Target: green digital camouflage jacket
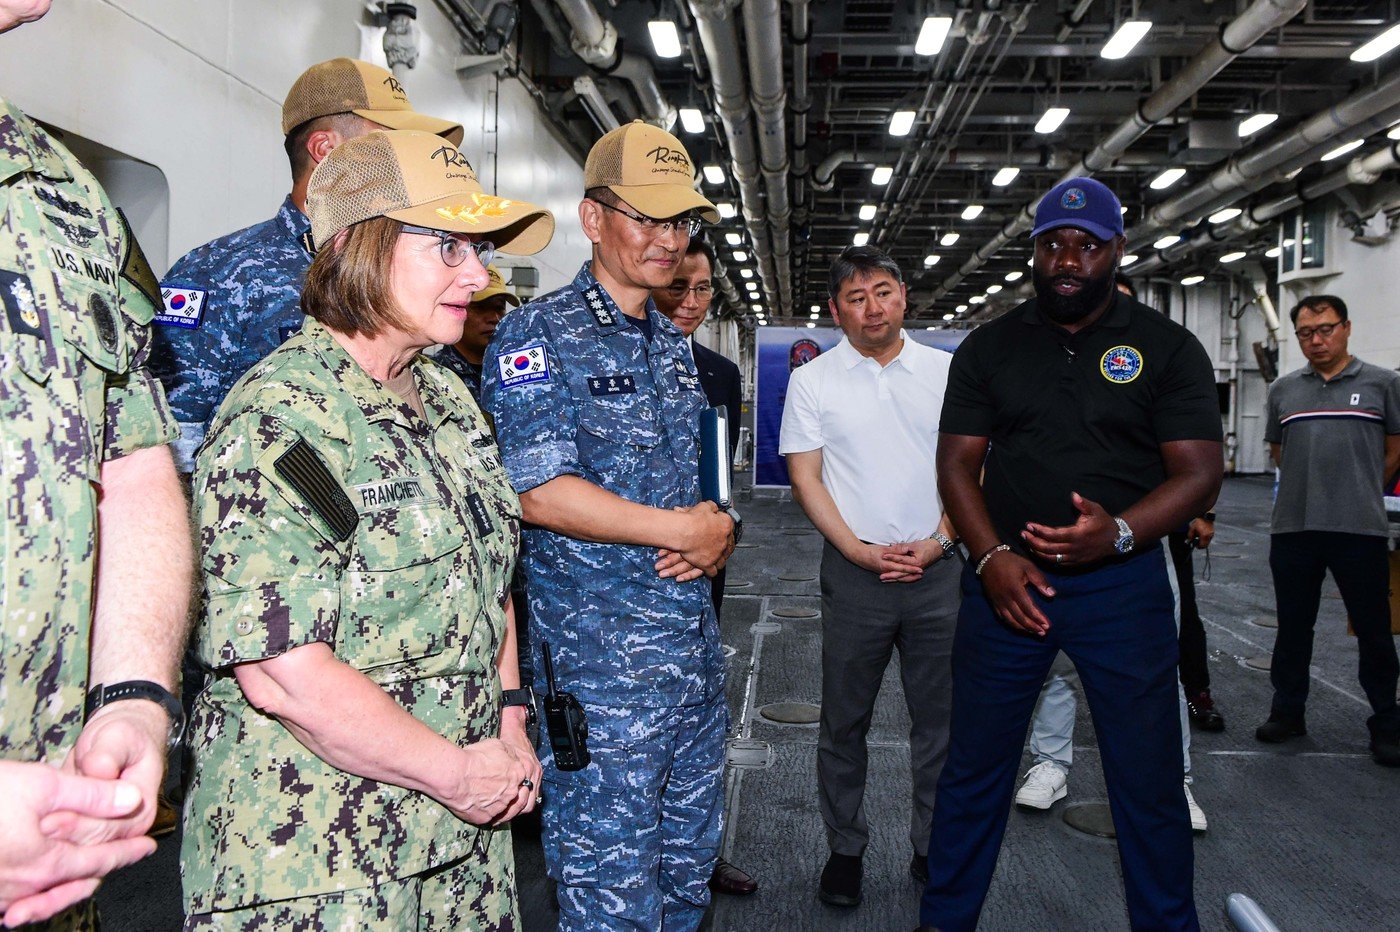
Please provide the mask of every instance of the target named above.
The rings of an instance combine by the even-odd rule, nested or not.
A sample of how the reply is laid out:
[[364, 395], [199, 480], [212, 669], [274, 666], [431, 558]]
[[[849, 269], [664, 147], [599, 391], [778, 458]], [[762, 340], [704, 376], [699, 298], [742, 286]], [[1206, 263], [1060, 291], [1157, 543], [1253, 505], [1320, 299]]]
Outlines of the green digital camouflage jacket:
[[158, 298], [156, 282], [124, 220], [97, 183], [70, 152], [18, 110], [0, 98], [0, 383], [0, 493], [5, 496], [0, 574], [0, 758], [60, 760], [81, 728], [88, 675], [88, 650], [95, 591], [98, 496], [103, 463], [134, 451], [171, 442], [177, 433], [160, 385], [146, 370], [151, 321]]
[[194, 512], [200, 535], [205, 606], [196, 631], [196, 652], [214, 672], [198, 700], [189, 735], [196, 765], [186, 804], [182, 864], [186, 908], [205, 912], [365, 886], [412, 875], [467, 855], [481, 858], [483, 885], [513, 900], [508, 833], [469, 826], [426, 795], [339, 771], [311, 753], [280, 723], [250, 706], [232, 674], [232, 665], [276, 656], [309, 642], [326, 642], [340, 660], [363, 672], [420, 721], [461, 746], [499, 733], [500, 688], [495, 663], [505, 624], [503, 604], [517, 553], [520, 509], [482, 415], [455, 375], [423, 356], [412, 363], [427, 422], [359, 367], [321, 324], [308, 318], [302, 329], [244, 375], [224, 401], [196, 458]]

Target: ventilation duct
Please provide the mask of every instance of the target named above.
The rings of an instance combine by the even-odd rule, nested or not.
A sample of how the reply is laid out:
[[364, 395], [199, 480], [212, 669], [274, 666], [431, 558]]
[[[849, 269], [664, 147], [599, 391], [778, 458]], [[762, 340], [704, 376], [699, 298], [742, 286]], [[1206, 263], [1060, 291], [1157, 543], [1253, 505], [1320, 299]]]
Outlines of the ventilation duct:
[[[1233, 60], [1246, 51], [1268, 32], [1285, 24], [1306, 6], [1306, 0], [1256, 0], [1243, 13], [1227, 25], [1177, 74], [1146, 99], [1135, 112], [1055, 183], [1077, 176], [1090, 175], [1108, 167], [1151, 127], [1169, 116]], [[1027, 204], [987, 243], [935, 290], [934, 301], [946, 295], [968, 275], [977, 270], [1003, 246], [1032, 229], [1037, 198]]]

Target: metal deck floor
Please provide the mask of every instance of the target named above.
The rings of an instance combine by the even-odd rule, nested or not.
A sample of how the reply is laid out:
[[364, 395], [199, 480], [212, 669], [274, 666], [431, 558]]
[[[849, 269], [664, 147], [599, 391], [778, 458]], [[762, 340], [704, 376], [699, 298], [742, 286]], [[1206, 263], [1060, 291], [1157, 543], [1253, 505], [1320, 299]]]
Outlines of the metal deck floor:
[[[1244, 662], [1271, 653], [1273, 629], [1254, 624], [1275, 611], [1267, 561], [1270, 487], [1264, 477], [1226, 480], [1208, 580], [1202, 580], [1204, 561], [1196, 555], [1198, 598], [1209, 638], [1213, 694], [1228, 723], [1225, 733], [1193, 735], [1194, 795], [1209, 817], [1210, 830], [1196, 839], [1196, 898], [1205, 930], [1230, 930], [1223, 906], [1228, 893], [1242, 892], [1256, 899], [1283, 931], [1400, 929], [1400, 845], [1400, 772], [1377, 767], [1367, 755], [1366, 705], [1356, 681], [1357, 650], [1334, 587], [1327, 582], [1317, 632], [1307, 737], [1278, 748], [1257, 743], [1252, 730], [1268, 715], [1269, 676]], [[909, 877], [907, 717], [896, 669], [890, 665], [872, 724], [867, 806], [872, 836], [865, 863], [865, 901], [853, 910], [837, 910], [816, 900], [816, 882], [827, 852], [815, 796], [816, 725], [777, 725], [761, 717], [758, 708], [779, 700], [816, 703], [820, 696], [820, 619], [777, 617], [775, 609], [819, 609], [817, 570], [821, 540], [788, 497], [759, 490], [745, 506], [746, 540], [730, 564], [729, 588], [722, 617], [723, 641], [733, 649], [728, 687], [734, 724], [772, 747], [772, 766], [731, 772], [728, 785], [731, 825], [725, 855], [760, 879], [760, 892], [745, 898], [717, 897], [706, 923], [711, 932], [766, 932], [770, 930], [911, 930], [916, 924], [920, 887]], [[1094, 732], [1081, 702], [1069, 796], [1047, 814], [1014, 811], [980, 928], [985, 932], [1127, 929], [1114, 842], [1077, 833], [1060, 819], [1066, 804], [1105, 798]], [[165, 839], [153, 859], [111, 878], [101, 895], [105, 929], [116, 931], [178, 928], [177, 836]], [[520, 899], [527, 932], [554, 929], [554, 912], [535, 833], [522, 826], [516, 833]]]

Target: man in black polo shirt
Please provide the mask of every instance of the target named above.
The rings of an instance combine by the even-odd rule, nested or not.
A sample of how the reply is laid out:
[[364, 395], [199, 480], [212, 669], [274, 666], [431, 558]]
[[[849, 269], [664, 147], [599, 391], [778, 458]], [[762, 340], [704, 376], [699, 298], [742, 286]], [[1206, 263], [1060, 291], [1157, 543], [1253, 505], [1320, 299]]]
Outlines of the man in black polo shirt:
[[1203, 347], [1185, 328], [1113, 289], [1124, 241], [1119, 201], [1106, 186], [1079, 177], [1055, 186], [1039, 204], [1033, 231], [1035, 298], [972, 333], [955, 354], [940, 425], [938, 489], [972, 556], [963, 578], [964, 596], [953, 653], [954, 686], [949, 757], [938, 786], [921, 923], [949, 932], [974, 930], [998, 857], [1029, 717], [1053, 657], [1062, 649], [1076, 665], [1095, 722], [1124, 876], [1132, 927], [1189, 931], [1199, 927], [1192, 895], [1192, 839], [1183, 785], [1174, 604], [1160, 538], [1206, 510], [1222, 479], [1221, 430], [1213, 371]]
[[1275, 381], [1269, 389], [1265, 438], [1281, 471], [1273, 513], [1270, 561], [1276, 594], [1278, 626], [1271, 667], [1274, 692], [1269, 720], [1255, 731], [1258, 739], [1272, 744], [1305, 734], [1304, 710], [1309, 690], [1309, 667], [1322, 580], [1330, 569], [1357, 634], [1360, 682], [1374, 711], [1368, 722], [1373, 759], [1384, 766], [1400, 766], [1400, 714], [1396, 701], [1398, 665], [1390, 624], [1387, 542], [1389, 528], [1382, 499], [1383, 483], [1400, 468], [1400, 373], [1363, 362], [1347, 352], [1351, 326], [1344, 301], [1330, 294], [1305, 297], [1290, 313], [1308, 365]]

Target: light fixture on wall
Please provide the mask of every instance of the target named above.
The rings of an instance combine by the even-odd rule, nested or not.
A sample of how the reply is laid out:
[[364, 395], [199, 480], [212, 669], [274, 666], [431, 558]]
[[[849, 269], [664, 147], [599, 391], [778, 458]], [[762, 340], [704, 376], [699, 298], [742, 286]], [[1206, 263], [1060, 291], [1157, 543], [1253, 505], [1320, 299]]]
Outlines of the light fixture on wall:
[[620, 123], [608, 104], [599, 87], [592, 77], [584, 75], [574, 78], [573, 86], [579, 100], [603, 134], [619, 127]]
[[389, 70], [399, 68], [411, 69], [415, 67], [419, 56], [418, 46], [419, 38], [416, 23], [417, 11], [414, 4], [406, 2], [390, 2], [383, 5], [385, 31], [382, 44]]

